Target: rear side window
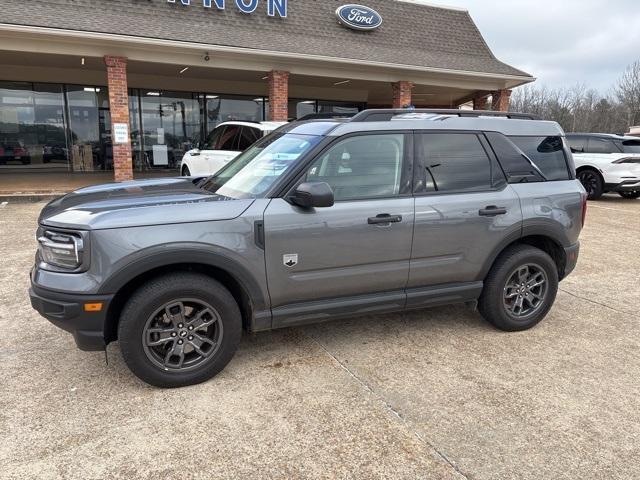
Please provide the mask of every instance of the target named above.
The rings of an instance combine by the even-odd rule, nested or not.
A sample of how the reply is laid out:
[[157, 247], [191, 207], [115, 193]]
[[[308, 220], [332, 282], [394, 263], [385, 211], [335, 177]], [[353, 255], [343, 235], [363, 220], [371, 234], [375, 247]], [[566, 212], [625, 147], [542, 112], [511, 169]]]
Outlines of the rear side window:
[[640, 154], [640, 139], [636, 140], [625, 140], [621, 142], [622, 144], [623, 153]]
[[523, 136], [514, 136], [510, 138], [514, 144], [534, 162], [548, 180], [567, 180], [571, 178], [568, 168], [562, 137], [558, 136], [539, 137]]
[[593, 137], [588, 139], [588, 153], [600, 154], [604, 154], [619, 153], [619, 149], [617, 148], [612, 140], [601, 138]]
[[418, 157], [418, 168], [422, 171], [417, 172], [416, 192], [462, 192], [485, 191], [495, 188], [499, 183], [505, 183], [504, 175], [495, 161], [490, 158], [477, 135], [469, 133], [453, 134], [429, 134], [416, 134], [417, 144], [416, 153]]

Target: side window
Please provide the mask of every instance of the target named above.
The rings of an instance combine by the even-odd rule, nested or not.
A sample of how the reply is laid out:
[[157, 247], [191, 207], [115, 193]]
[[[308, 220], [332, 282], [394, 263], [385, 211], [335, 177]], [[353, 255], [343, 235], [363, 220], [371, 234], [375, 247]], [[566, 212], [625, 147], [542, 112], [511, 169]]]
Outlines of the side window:
[[590, 137], [588, 141], [588, 152], [590, 153], [603, 154], [618, 153], [618, 149], [617, 149], [612, 141], [608, 139], [594, 137]]
[[495, 181], [501, 179], [504, 184], [504, 175], [496, 170], [500, 168], [488, 155], [476, 134], [425, 134], [415, 135], [418, 143], [417, 154], [423, 171], [417, 173], [424, 178], [424, 182], [419, 190], [430, 192], [466, 192], [488, 190], [494, 188]]
[[237, 150], [239, 131], [240, 133], [240, 126], [234, 125], [227, 125], [223, 133], [220, 137], [217, 145], [214, 149], [216, 150], [233, 151]]
[[558, 136], [540, 137], [514, 136], [510, 137], [512, 142], [530, 158], [545, 176], [549, 180], [567, 180], [571, 178], [568, 170], [562, 137]]
[[578, 137], [570, 136], [572, 137], [567, 137], [567, 141], [571, 149], [572, 153], [583, 153], [587, 151], [587, 139], [584, 137]]
[[340, 141], [319, 157], [308, 170], [305, 181], [312, 182], [326, 182], [332, 187], [336, 201], [381, 197], [390, 197], [399, 195], [402, 181], [405, 138], [403, 133], [354, 136]]
[[220, 126], [211, 131], [207, 138], [203, 149], [207, 150], [211, 150], [215, 149], [216, 145], [218, 145], [220, 138], [222, 134], [226, 128], [225, 126]]
[[245, 127], [241, 127], [239, 137], [238, 150], [242, 152], [248, 148], [260, 138], [260, 130], [252, 127], [243, 126]]

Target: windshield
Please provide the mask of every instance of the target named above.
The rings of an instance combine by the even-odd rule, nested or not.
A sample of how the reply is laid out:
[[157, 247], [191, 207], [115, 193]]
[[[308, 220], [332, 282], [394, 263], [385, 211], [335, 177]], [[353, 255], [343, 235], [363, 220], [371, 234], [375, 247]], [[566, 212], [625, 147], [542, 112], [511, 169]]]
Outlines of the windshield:
[[636, 140], [626, 140], [622, 142], [623, 149], [624, 153], [640, 153], [640, 139]]
[[292, 168], [299, 158], [320, 142], [323, 137], [317, 136], [293, 134], [284, 134], [275, 132], [256, 143], [240, 155], [215, 175], [205, 180], [201, 187], [207, 190], [227, 197], [239, 199], [260, 197], [277, 181], [279, 177]]

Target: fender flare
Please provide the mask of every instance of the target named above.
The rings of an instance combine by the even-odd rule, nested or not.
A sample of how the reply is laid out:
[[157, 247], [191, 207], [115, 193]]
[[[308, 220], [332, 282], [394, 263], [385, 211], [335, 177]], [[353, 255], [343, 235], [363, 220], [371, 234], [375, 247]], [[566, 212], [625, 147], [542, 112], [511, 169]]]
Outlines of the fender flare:
[[525, 223], [522, 228], [509, 234], [498, 244], [487, 258], [483, 266], [477, 279], [483, 281], [486, 277], [499, 255], [511, 244], [523, 238], [531, 236], [539, 236], [548, 238], [564, 248], [571, 245], [570, 241], [560, 225], [553, 221], [536, 220], [538, 221]]
[[186, 263], [199, 264], [224, 270], [244, 288], [252, 303], [255, 311], [263, 311], [269, 309], [268, 302], [260, 283], [250, 271], [238, 259], [233, 258], [233, 254], [223, 249], [199, 244], [184, 243], [186, 244], [171, 244], [152, 247], [137, 252], [134, 256], [126, 257], [121, 268], [117, 268], [102, 284], [98, 294], [115, 294], [131, 280], [153, 269]]

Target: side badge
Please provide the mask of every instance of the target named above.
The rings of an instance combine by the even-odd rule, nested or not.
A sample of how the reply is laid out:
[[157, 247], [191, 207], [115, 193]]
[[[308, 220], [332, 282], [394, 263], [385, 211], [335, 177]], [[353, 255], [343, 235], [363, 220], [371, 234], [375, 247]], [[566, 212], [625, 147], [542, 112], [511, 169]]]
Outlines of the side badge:
[[298, 254], [286, 254], [284, 255], [283, 256], [283, 264], [288, 267], [291, 268], [298, 264]]

